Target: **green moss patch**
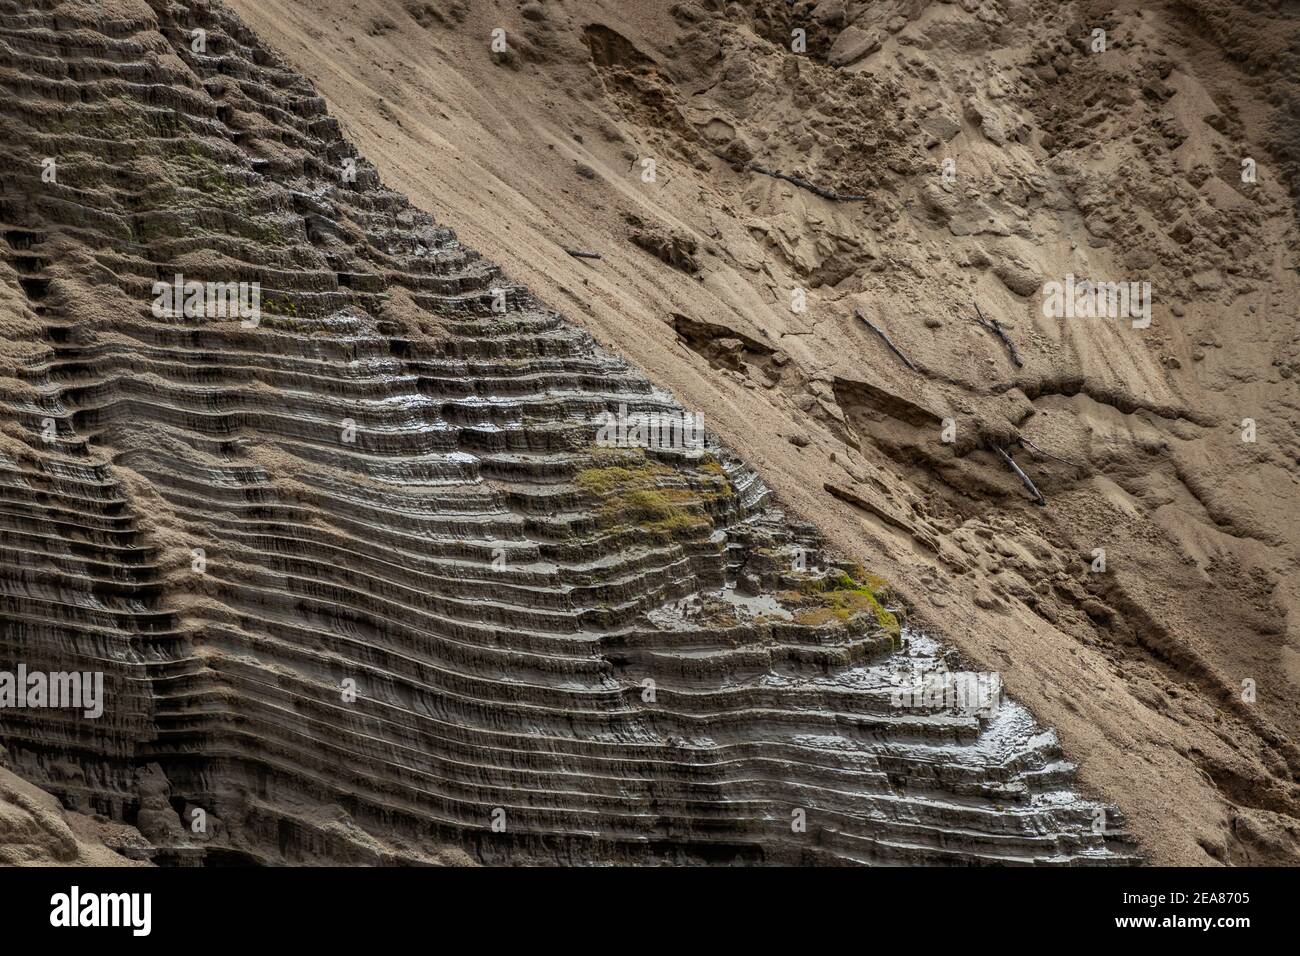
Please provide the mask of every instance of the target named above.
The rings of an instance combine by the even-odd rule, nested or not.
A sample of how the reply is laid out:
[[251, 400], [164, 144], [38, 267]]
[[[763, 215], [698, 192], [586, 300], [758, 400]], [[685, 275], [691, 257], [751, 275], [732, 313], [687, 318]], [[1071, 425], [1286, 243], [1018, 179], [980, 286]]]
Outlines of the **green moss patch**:
[[861, 583], [848, 573], [841, 571], [828, 576], [807, 581], [799, 592], [786, 592], [789, 602], [800, 607], [794, 618], [797, 623], [814, 626], [834, 621], [846, 621], [862, 613], [870, 613], [880, 628], [895, 636], [901, 635], [901, 627], [897, 617], [884, 606], [880, 597], [887, 594], [887, 586], [879, 576], [859, 573], [868, 583]]
[[[725, 477], [710, 473], [690, 475], [646, 458], [643, 452], [601, 449], [593, 453], [593, 465], [580, 471], [574, 480], [578, 487], [601, 501], [596, 514], [601, 528], [636, 528], [658, 539], [666, 540], [710, 534], [715, 526], [706, 506], [710, 501], [733, 493]], [[679, 484], [684, 480], [696, 479], [706, 484], [705, 488]]]

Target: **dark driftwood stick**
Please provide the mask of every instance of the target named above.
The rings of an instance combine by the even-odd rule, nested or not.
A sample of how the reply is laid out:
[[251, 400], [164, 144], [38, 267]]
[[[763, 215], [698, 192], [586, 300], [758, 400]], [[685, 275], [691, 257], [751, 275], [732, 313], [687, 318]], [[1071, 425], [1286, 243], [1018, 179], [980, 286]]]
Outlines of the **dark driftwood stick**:
[[921, 371], [914, 364], [892, 341], [885, 331], [874, 324], [859, 310], [855, 309], [854, 314], [882, 339], [887, 346], [903, 361], [908, 368], [915, 372]]
[[1006, 463], [1020, 479], [1033, 497], [1037, 505], [1046, 506], [1046, 500], [1027, 475], [1001, 447], [993, 446]]
[[1027, 438], [1022, 437], [1018, 439], [1020, 443], [1030, 449], [1031, 451], [1073, 467], [1080, 467], [1077, 463], [1061, 457], [1046, 452]]
[[[774, 178], [781, 179], [831, 201], [865, 201], [869, 196], [853, 194], [840, 194], [832, 190], [817, 185], [799, 177], [790, 175], [775, 170], [771, 170], [752, 162], [743, 164], [743, 168]], [[714, 155], [736, 166], [734, 160], [717, 151], [713, 151]]]
[[603, 258], [600, 253], [578, 250], [565, 249], [566, 253], [571, 256], [578, 258], [591, 259], [599, 260]]
[[980, 324], [997, 335], [1006, 346], [1013, 362], [1018, 367], [1023, 367], [1023, 363], [1019, 356], [1014, 344], [996, 319], [990, 321], [984, 317], [976, 302], [975, 307]]
[[747, 168], [764, 175], [783, 180], [812, 192], [817, 195], [832, 201], [859, 201], [866, 200], [868, 196], [853, 194], [840, 194], [798, 177], [767, 169], [751, 162]]

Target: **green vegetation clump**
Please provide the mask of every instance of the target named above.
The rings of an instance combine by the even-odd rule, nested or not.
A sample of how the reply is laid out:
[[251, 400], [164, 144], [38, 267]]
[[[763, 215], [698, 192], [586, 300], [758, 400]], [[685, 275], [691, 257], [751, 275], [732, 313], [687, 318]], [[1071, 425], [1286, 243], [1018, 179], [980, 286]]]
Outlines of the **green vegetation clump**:
[[730, 484], [723, 466], [711, 454], [706, 455], [698, 466], [698, 470], [706, 474], [720, 478], [727, 483], [728, 492], [730, 489]]
[[805, 607], [795, 615], [796, 623], [815, 626], [834, 621], [846, 621], [862, 613], [871, 613], [881, 629], [896, 637], [902, 632], [896, 616], [884, 607], [879, 596], [887, 593], [887, 586], [880, 576], [867, 574], [859, 568], [854, 568], [867, 583], [862, 583], [843, 571], [821, 578], [807, 581], [798, 593], [792, 593], [793, 601]]
[[[277, 258], [293, 249], [299, 236], [293, 225], [267, 209], [265, 198], [246, 182], [238, 170], [224, 165], [198, 142], [159, 140], [153, 156], [166, 167], [166, 173], [148, 188], [126, 196], [124, 202], [134, 215], [134, 238], [143, 244], [177, 238], [208, 230], [208, 223], [220, 222], [220, 228], [213, 232], [213, 249], [232, 245], [246, 257], [249, 246], [256, 246], [259, 257], [265, 257], [271, 249], [276, 250]], [[125, 107], [122, 116], [133, 117], [144, 123], [148, 121]], [[105, 117], [117, 116], [110, 110]]]
[[234, 237], [262, 246], [286, 247], [294, 241], [285, 225], [261, 209], [258, 192], [245, 184], [237, 172], [224, 166], [193, 142], [187, 142], [182, 149], [164, 153], [160, 156], [166, 164], [171, 182], [167, 183], [168, 208], [181, 207], [191, 211], [206, 208], [217, 208], [235, 213], [226, 217], [226, 232]]
[[164, 157], [173, 175], [180, 184], [200, 192], [202, 199], [219, 201], [225, 205], [247, 210], [251, 208], [254, 196], [253, 192], [231, 175], [229, 171], [205, 153], [195, 143], [187, 143], [184, 150]]
[[603, 528], [636, 528], [662, 540], [710, 533], [714, 525], [706, 506], [710, 500], [733, 493], [724, 478], [719, 484], [710, 473], [709, 480], [716, 490], [702, 492], [694, 487], [684, 487], [674, 483], [687, 476], [668, 466], [646, 459], [644, 452], [600, 449], [592, 454], [593, 465], [579, 472], [574, 480], [579, 488], [602, 500], [597, 513], [599, 525]]
[[267, 313], [273, 315], [293, 317], [297, 317], [298, 313], [297, 305], [293, 300], [287, 299], [268, 298], [262, 304], [262, 310]]
[[629, 486], [650, 483], [671, 473], [668, 469], [650, 463], [638, 466], [612, 465], [590, 467], [579, 472], [575, 482], [583, 489], [597, 495], [609, 494]]

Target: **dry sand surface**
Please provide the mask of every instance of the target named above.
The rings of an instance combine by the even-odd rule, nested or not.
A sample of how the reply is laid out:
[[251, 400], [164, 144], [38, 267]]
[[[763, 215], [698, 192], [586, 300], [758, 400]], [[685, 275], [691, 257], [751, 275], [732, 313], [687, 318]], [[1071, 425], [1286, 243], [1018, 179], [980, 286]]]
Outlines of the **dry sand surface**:
[[[1001, 672], [1011, 693], [1058, 731], [1087, 788], [1120, 804], [1153, 863], [1300, 863], [1300, 632], [1297, 254], [1297, 20], [1264, 3], [842, 2], [446, 2], [407, 0], [230, 0], [247, 23], [317, 85], [352, 140], [392, 186], [680, 397], [765, 477], [787, 505], [891, 580], [925, 626], [953, 641], [972, 664]], [[1043, 283], [1066, 278], [1151, 283], [1151, 320], [1043, 316]], [[1009, 451], [1047, 499], [1039, 508], [996, 452]], [[753, 169], [748, 163], [863, 200], [839, 202]], [[974, 304], [1002, 326], [1024, 365], [975, 317]], [[885, 332], [917, 368], [908, 368], [854, 313], [857, 309]], [[806, 29], [807, 52], [788, 49], [793, 28]], [[493, 29], [505, 30], [506, 52], [491, 51]], [[1106, 30], [1106, 51], [1091, 50], [1093, 29]], [[600, 252], [600, 261], [571, 258], [565, 248]], [[1253, 160], [1256, 182], [1242, 182], [1243, 159]], [[806, 290], [806, 311], [791, 310], [796, 289]], [[1255, 442], [1243, 441], [1243, 419], [1255, 421]], [[1105, 549], [1105, 572], [1094, 573], [1095, 549]]]
[[0, 866], [121, 866], [144, 865], [126, 858], [108, 847], [148, 846], [142, 837], [129, 826], [64, 809], [56, 798], [27, 782], [0, 765]]

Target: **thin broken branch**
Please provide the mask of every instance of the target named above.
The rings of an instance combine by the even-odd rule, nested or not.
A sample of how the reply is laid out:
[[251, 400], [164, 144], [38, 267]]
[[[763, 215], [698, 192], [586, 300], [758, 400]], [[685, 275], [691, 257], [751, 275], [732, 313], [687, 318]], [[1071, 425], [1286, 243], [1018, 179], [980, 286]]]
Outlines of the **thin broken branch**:
[[867, 195], [849, 194], [840, 194], [832, 190], [819, 186], [801, 178], [773, 170], [769, 170], [751, 162], [747, 168], [755, 172], [785, 181], [832, 201], [862, 201], [867, 199]]
[[1023, 363], [1013, 343], [997, 319], [989, 320], [984, 317], [977, 303], [974, 303], [979, 324], [993, 332], [1006, 345], [1013, 363], [1018, 367], [1023, 367]]
[[570, 256], [578, 258], [599, 260], [603, 258], [600, 253], [580, 250], [565, 249], [565, 252]]
[[1028, 439], [1022, 436], [1018, 439], [1019, 443], [1041, 456], [1055, 460], [1072, 467], [1081, 467], [1077, 463], [1065, 458], [1048, 453]]
[[717, 151], [713, 151], [715, 155], [733, 165], [739, 165], [743, 168], [774, 178], [782, 180], [809, 191], [828, 200], [840, 202], [868, 200], [869, 196], [854, 194], [841, 194], [827, 188], [819, 186], [802, 178], [766, 168], [753, 162], [737, 164], [735, 160]]
[[858, 309], [854, 309], [854, 314], [882, 339], [887, 346], [903, 361], [908, 368], [915, 372], [920, 372], [919, 368], [896, 346], [885, 331], [873, 323]]
[[1036, 504], [1044, 507], [1047, 503], [1045, 498], [1027, 475], [1015, 462], [1007, 452], [1000, 447], [994, 445], [995, 449], [1005, 462], [1020, 479], [1033, 497]]

